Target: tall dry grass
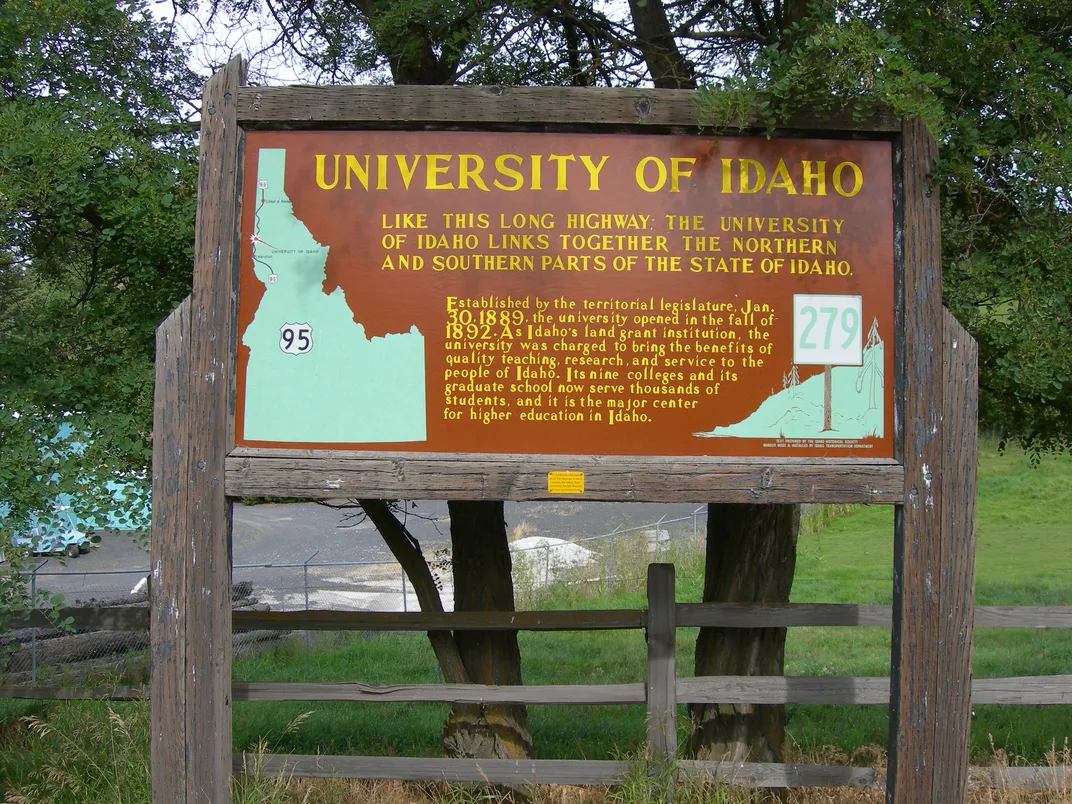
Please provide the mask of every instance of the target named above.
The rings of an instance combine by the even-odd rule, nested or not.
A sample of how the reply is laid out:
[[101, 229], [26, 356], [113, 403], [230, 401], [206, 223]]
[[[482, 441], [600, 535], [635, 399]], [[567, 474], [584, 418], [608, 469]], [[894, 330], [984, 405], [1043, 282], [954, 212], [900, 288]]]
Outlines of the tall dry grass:
[[[66, 701], [51, 712], [52, 718], [25, 717], [7, 734], [5, 749], [19, 753], [32, 766], [19, 782], [3, 785], [6, 804], [136, 804], [149, 801], [148, 708], [143, 701], [120, 708], [103, 702], [90, 709]], [[259, 758], [274, 748], [263, 740], [245, 774], [235, 778], [232, 789], [234, 804], [505, 804], [522, 796], [474, 785], [270, 777], [261, 774]], [[975, 771], [975, 782], [988, 781], [995, 786], [971, 789], [968, 804], [1072, 804], [1072, 748], [1067, 741], [1048, 752], [1042, 776], [1049, 790], [1016, 789], [1016, 773], [1027, 761], [995, 747], [984, 769]], [[577, 787], [541, 784], [522, 791], [530, 804], [653, 804], [665, 802], [674, 774], [640, 759], [631, 758], [630, 769], [619, 786]], [[819, 789], [776, 792], [735, 788], [713, 784], [710, 778], [696, 777], [673, 780], [673, 801], [677, 804], [758, 804], [776, 801], [782, 804], [843, 804], [884, 801], [883, 789]], [[880, 748], [862, 748], [849, 755], [833, 747], [805, 753], [792, 751], [788, 761], [799, 763], [875, 767], [881, 786], [885, 771], [885, 756]], [[306, 715], [299, 715], [284, 729], [283, 736], [300, 729]]]

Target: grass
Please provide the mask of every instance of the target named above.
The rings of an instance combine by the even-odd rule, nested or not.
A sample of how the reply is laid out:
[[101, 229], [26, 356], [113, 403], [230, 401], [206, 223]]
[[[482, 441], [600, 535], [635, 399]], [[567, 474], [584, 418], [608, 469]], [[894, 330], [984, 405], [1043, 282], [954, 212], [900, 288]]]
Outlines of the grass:
[[[1072, 605], [1072, 457], [1043, 458], [1034, 469], [1023, 453], [999, 453], [993, 443], [983, 443], [980, 456], [977, 524], [976, 601], [977, 605], [1025, 606]], [[891, 603], [892, 597], [892, 511], [885, 507], [869, 507], [831, 521], [826, 528], [801, 537], [793, 599], [797, 602]], [[787, 674], [888, 675], [889, 633], [883, 629], [835, 629], [791, 628], [786, 646]], [[971, 738], [972, 757], [980, 763], [993, 755], [994, 747], [1041, 763], [1055, 738], [1059, 744], [1072, 735], [1072, 717], [1063, 706], [976, 706]], [[977, 629], [974, 636], [973, 670], [976, 678], [1072, 674], [1072, 632], [1065, 630]], [[800, 707], [790, 707], [789, 732], [806, 751], [830, 743], [849, 751], [852, 745], [885, 744], [888, 731], [887, 713], [883, 707]]]
[[[1072, 457], [1045, 458], [1036, 469], [1019, 453], [998, 454], [993, 443], [983, 443], [979, 473], [977, 603], [981, 605], [1072, 605]], [[65, 734], [81, 746], [92, 746], [101, 772], [92, 782], [103, 795], [89, 799], [56, 795], [38, 800], [141, 801], [145, 757], [131, 748], [130, 760], [110, 746], [122, 745], [121, 722], [132, 734], [144, 728], [144, 704], [58, 703], [0, 701], [0, 781], [20, 791], [49, 788], [69, 772], [56, 758], [78, 756], [63, 742]], [[234, 710], [235, 750], [303, 753], [432, 756], [440, 753], [439, 736], [448, 707], [434, 704], [279, 703], [236, 703]], [[892, 596], [892, 510], [879, 507], [811, 509], [799, 540], [794, 602], [890, 603]], [[363, 681], [371, 683], [433, 683], [441, 679], [424, 635], [328, 634], [315, 635], [312, 651], [296, 640], [275, 651], [237, 659], [234, 678], [253, 681]], [[641, 631], [574, 633], [521, 633], [524, 678], [529, 684], [642, 682], [646, 647]], [[528, 715], [539, 757], [608, 759], [638, 753], [644, 736], [643, 707], [531, 707]], [[977, 763], [1069, 761], [1052, 752], [1072, 736], [1072, 717], [1065, 706], [980, 706], [975, 711], [971, 739], [972, 759]], [[889, 632], [870, 628], [799, 628], [788, 631], [787, 674], [885, 676], [889, 671]], [[798, 758], [851, 757], [860, 746], [885, 745], [888, 726], [885, 707], [791, 706], [787, 726]], [[975, 677], [1072, 674], [1072, 632], [1060, 630], [978, 629], [975, 634]], [[316, 801], [453, 802], [493, 800], [464, 789], [342, 782], [269, 781], [253, 779], [235, 788], [236, 801]], [[611, 590], [592, 584], [558, 584], [550, 589], [525, 588], [519, 596], [529, 608], [644, 608], [643, 583], [628, 579]], [[691, 523], [675, 538], [679, 601], [700, 600], [703, 551], [690, 542]], [[619, 540], [613, 558], [617, 574], [642, 579], [648, 551]], [[694, 629], [678, 633], [678, 674], [692, 674]], [[575, 801], [580, 792], [541, 792], [536, 801]], [[848, 801], [815, 792], [794, 794], [793, 802]], [[1000, 801], [1055, 801], [1072, 799], [1015, 797], [1010, 793]], [[134, 791], [122, 799], [104, 797], [112, 788]], [[856, 762], [873, 763], [873, 752], [857, 755]], [[695, 800], [718, 801], [708, 790]], [[726, 801], [755, 800], [733, 794]], [[287, 727], [308, 712], [300, 727]]]

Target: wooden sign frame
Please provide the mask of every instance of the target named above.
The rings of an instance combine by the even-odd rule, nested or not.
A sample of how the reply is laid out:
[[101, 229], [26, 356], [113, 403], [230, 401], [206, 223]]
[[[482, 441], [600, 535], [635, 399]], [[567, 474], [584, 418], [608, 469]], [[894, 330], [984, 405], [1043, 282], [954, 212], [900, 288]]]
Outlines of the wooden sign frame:
[[950, 555], [970, 549], [974, 494], [974, 452], [966, 459], [963, 445], [975, 443], [972, 427], [945, 429], [944, 417], [955, 416], [954, 402], [974, 410], [975, 398], [943, 399], [943, 372], [959, 371], [973, 359], [969, 338], [942, 314], [939, 199], [931, 179], [937, 145], [919, 120], [899, 121], [878, 110], [862, 121], [846, 117], [794, 121], [779, 134], [884, 138], [894, 143], [896, 300], [895, 460], [651, 459], [579, 457], [322, 452], [234, 449], [234, 380], [241, 172], [245, 128], [399, 128], [697, 133], [698, 121], [693, 92], [676, 90], [465, 87], [244, 87], [244, 62], [237, 58], [210, 80], [204, 94], [193, 294], [159, 329], [154, 434], [152, 574], [152, 781], [154, 801], [229, 801], [231, 765], [231, 499], [246, 495], [524, 500], [546, 498], [548, 471], [585, 471], [584, 500], [701, 501], [752, 503], [879, 503], [896, 505], [889, 798], [894, 801], [960, 800], [966, 782], [972, 602], [972, 572]]
[[[549, 488], [549, 474], [563, 472], [584, 474], [584, 490], [577, 499], [596, 500], [754, 502], [791, 502], [806, 496], [817, 502], [895, 503], [901, 499], [905, 472], [899, 454], [903, 408], [892, 415], [894, 458], [818, 458], [496, 454], [392, 451], [236, 447], [226, 461], [226, 488], [235, 496], [301, 496], [313, 498], [365, 497], [422, 499], [495, 500], [570, 499], [572, 495]], [[693, 134], [699, 131], [693, 92], [683, 91], [645, 95], [643, 91], [543, 89], [493, 89], [466, 87], [366, 87], [335, 91], [323, 88], [239, 89], [236, 120], [245, 129], [290, 130], [375, 129], [538, 131]], [[820, 135], [828, 139], [859, 137], [898, 142], [901, 124], [879, 115], [847, 132], [845, 121], [804, 121], [785, 130], [786, 136]], [[902, 360], [904, 309], [897, 303], [893, 312], [895, 361]], [[901, 254], [895, 253], [894, 299], [901, 298]], [[894, 386], [900, 382], [902, 363], [896, 362]], [[903, 396], [895, 391], [888, 395], [901, 407]]]

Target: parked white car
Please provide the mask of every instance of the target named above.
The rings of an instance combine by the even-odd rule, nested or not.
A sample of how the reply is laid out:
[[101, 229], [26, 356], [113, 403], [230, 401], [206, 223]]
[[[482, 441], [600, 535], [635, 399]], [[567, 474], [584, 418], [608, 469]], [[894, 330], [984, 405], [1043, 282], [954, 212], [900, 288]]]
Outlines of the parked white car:
[[[30, 519], [30, 528], [26, 533], [13, 535], [12, 542], [16, 548], [35, 554], [52, 555], [62, 554], [72, 558], [87, 552], [99, 544], [100, 538], [95, 533], [82, 530], [70, 506], [56, 501], [52, 515], [32, 515]], [[7, 506], [0, 507], [0, 519], [7, 513]]]

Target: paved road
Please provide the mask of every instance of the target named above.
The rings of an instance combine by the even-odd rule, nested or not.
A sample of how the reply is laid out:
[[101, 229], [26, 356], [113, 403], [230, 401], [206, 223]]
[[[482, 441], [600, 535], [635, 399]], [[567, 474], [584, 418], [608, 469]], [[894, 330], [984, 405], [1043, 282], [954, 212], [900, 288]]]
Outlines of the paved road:
[[[286, 603], [289, 608], [304, 601], [305, 572], [300, 568], [278, 566], [290, 564], [348, 562], [393, 562], [391, 555], [371, 523], [351, 511], [341, 511], [309, 503], [235, 507], [233, 550], [236, 580], [251, 580], [258, 590], [277, 590], [268, 595], [275, 604]], [[690, 517], [698, 505], [678, 504], [545, 502], [507, 503], [505, 509], [508, 528], [514, 536], [545, 536], [571, 540], [650, 523], [664, 518]], [[38, 575], [38, 585], [64, 594], [70, 602], [121, 595], [129, 592], [149, 568], [148, 545], [127, 534], [106, 534], [100, 547], [74, 560], [49, 559]], [[332, 600], [317, 599], [316, 589], [353, 587], [355, 568], [318, 566], [309, 569], [309, 587], [314, 590], [310, 605], [389, 605], [382, 595], [400, 591], [401, 581], [392, 570], [365, 568], [360, 572], [366, 581], [366, 591], [349, 593], [349, 602], [335, 595]], [[424, 502], [413, 504], [406, 510], [405, 523], [430, 557], [449, 547], [449, 525], [446, 502]]]

